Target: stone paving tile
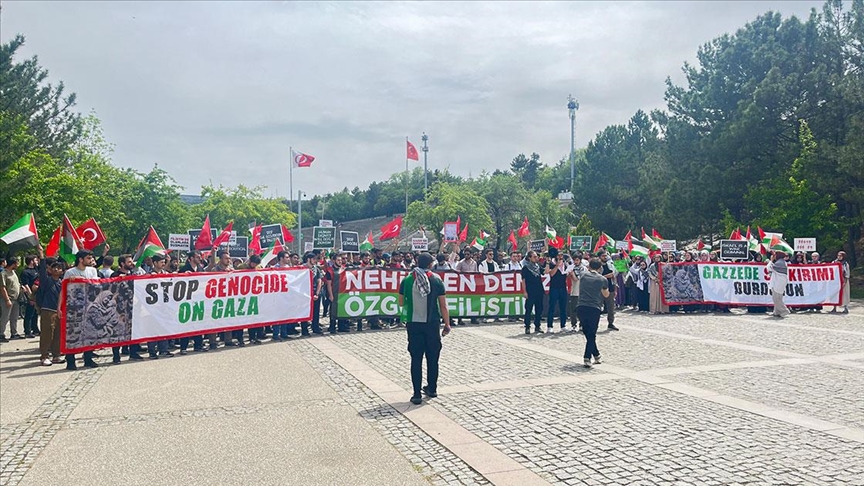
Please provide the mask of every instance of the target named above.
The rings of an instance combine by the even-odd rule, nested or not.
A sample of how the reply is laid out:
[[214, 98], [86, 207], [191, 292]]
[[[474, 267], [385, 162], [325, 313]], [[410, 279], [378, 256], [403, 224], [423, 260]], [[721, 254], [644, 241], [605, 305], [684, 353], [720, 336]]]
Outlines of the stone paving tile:
[[[459, 332], [463, 327], [456, 327], [452, 334], [442, 338], [443, 349], [440, 364], [439, 387], [496, 382], [524, 379], [584, 374], [586, 370], [571, 363], [528, 350], [524, 350], [465, 332]], [[405, 331], [394, 331], [344, 335], [338, 337], [335, 341], [340, 347], [352, 353], [388, 378], [407, 390], [412, 389], [409, 371], [410, 362]], [[486, 330], [488, 325], [479, 327]]]
[[[602, 356], [610, 364], [640, 371], [651, 369], [740, 362], [745, 361], [776, 360], [778, 356], [741, 350], [649, 334], [625, 329], [617, 332], [607, 332], [603, 323], [604, 330], [598, 334], [597, 343]], [[478, 329], [506, 337], [547, 347], [553, 349], [572, 353], [577, 356], [582, 356], [586, 341], [582, 334], [572, 332], [524, 335], [520, 324], [508, 325], [481, 326]]]
[[[728, 319], [722, 314], [705, 314], [683, 315], [675, 315], [642, 317], [631, 319], [622, 319], [620, 324], [629, 324], [650, 329], [655, 329], [689, 335], [702, 338], [719, 340], [811, 355], [825, 355], [864, 352], [864, 336], [794, 328], [772, 325], [773, 319], [767, 316], [742, 314], [737, 317], [745, 317], [757, 322], [747, 322], [737, 319]], [[842, 317], [817, 316], [802, 314], [793, 314], [781, 323], [805, 326], [817, 318], [838, 319]], [[842, 316], [847, 319], [861, 319], [857, 316]]]
[[633, 381], [559, 385], [482, 393], [465, 393], [440, 397], [433, 403], [454, 420], [527, 467], [556, 484], [696, 484], [857, 484], [864, 473], [864, 445], [830, 436], [717, 404], [667, 391]]
[[[484, 477], [417, 427], [413, 423], [346, 371], [310, 344], [306, 342], [298, 342], [296, 350], [322, 377], [331, 386], [353, 407], [391, 444], [404, 456], [434, 485], [475, 485], [490, 484]], [[376, 337], [382, 335], [399, 333], [375, 333]], [[341, 339], [340, 344], [348, 340]], [[407, 391], [406, 398], [411, 394]]]
[[753, 401], [783, 410], [794, 412], [843, 425], [864, 429], [864, 398], [861, 393], [864, 388], [864, 371], [819, 363], [802, 365], [792, 365], [708, 372], [684, 375], [672, 375], [667, 378], [694, 386]]
[[[82, 398], [93, 386], [105, 371], [105, 367], [91, 369], [84, 368], [71, 374], [68, 380], [50, 397], [32, 413], [25, 422], [13, 425], [3, 425], [0, 429], [0, 485], [13, 486], [19, 483], [41, 452], [61, 428]], [[98, 360], [104, 362], [105, 357]]]

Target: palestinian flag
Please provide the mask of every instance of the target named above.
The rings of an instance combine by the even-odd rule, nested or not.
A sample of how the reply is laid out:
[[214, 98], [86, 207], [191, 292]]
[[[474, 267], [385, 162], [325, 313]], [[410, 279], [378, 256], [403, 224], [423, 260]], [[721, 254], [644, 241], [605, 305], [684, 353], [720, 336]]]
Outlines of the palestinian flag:
[[487, 238], [492, 235], [482, 230], [481, 229], [478, 236], [472, 244], [472, 245], [481, 249], [485, 247], [487, 243]]
[[631, 243], [629, 254], [632, 257], [640, 256], [647, 259], [649, 256], [649, 250], [643, 246], [634, 244]]
[[555, 240], [557, 236], [557, 233], [555, 229], [550, 227], [548, 226], [549, 225], [545, 226], [545, 234], [547, 239], [550, 240]]
[[39, 242], [37, 230], [33, 213], [28, 213], [20, 219], [10, 228], [0, 236], [0, 239], [8, 245], [10, 253], [15, 251], [15, 250], [38, 246]]
[[154, 228], [151, 225], [147, 234], [139, 244], [133, 258], [137, 266], [141, 266], [145, 258], [150, 257], [157, 254], [166, 255], [167, 252], [164, 246]]
[[779, 234], [772, 234], [768, 247], [770, 250], [781, 251], [789, 255], [795, 254], [793, 248], [781, 238]]
[[268, 250], [261, 258], [261, 267], [267, 267], [272, 261], [276, 259], [279, 253], [284, 250], [284, 249], [278, 237], [271, 246]]
[[606, 241], [604, 247], [612, 253], [615, 253], [617, 250], [616, 245], [616, 241], [609, 236], [609, 235], [604, 232], [605, 233], [601, 233], [601, 238], [604, 238]]
[[758, 239], [751, 234], [751, 230], [748, 225], [745, 238], [748, 242], [748, 250], [753, 252], [760, 253], [765, 253], [764, 248]]
[[64, 213], [63, 227], [58, 254], [60, 258], [64, 259], [69, 265], [74, 265], [77, 253], [85, 248], [84, 247], [83, 243], [78, 235], [76, 230], [67, 216]]
[[472, 241], [471, 246], [477, 249], [482, 251], [485, 247], [485, 241], [484, 241], [476, 238]]
[[642, 238], [643, 242], [648, 249], [652, 251], [660, 251], [660, 245], [653, 239], [646, 234], [645, 235], [644, 228], [642, 231]]
[[359, 246], [359, 250], [362, 252], [368, 252], [372, 250], [374, 245], [373, 233], [370, 231], [363, 242]]

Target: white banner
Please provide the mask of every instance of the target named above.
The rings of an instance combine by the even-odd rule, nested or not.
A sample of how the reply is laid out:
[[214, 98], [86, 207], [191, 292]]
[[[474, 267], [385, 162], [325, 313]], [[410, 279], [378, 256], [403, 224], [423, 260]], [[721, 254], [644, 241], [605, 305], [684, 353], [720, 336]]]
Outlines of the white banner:
[[412, 246], [412, 251], [428, 251], [428, 238], [412, 238], [411, 242]]
[[276, 269], [193, 275], [173, 274], [169, 277], [147, 278], [135, 280], [132, 313], [132, 340], [200, 332], [211, 332], [215, 329], [241, 327], [298, 320], [311, 318], [311, 282], [310, 271], [303, 269], [280, 270]]
[[[773, 305], [770, 291], [771, 285], [770, 276], [765, 263], [701, 263], [695, 264], [678, 263], [661, 265], [662, 279], [662, 295], [664, 303], [675, 305], [710, 303], [767, 306]], [[784, 302], [789, 306], [839, 305], [842, 282], [842, 271], [839, 264], [822, 264], [818, 265], [788, 265], [788, 282], [785, 293]]]
[[168, 249], [174, 251], [172, 250], [183, 251], [189, 251], [191, 244], [191, 238], [189, 234], [169, 234], [168, 243]]
[[150, 275], [97, 280], [63, 281], [64, 306], [61, 310], [62, 348], [64, 353], [77, 352], [111, 346], [267, 325], [310, 320], [312, 312], [311, 272], [304, 268], [293, 268], [211, 273]]
[[816, 238], [794, 238], [794, 251], [811, 252], [816, 252]]

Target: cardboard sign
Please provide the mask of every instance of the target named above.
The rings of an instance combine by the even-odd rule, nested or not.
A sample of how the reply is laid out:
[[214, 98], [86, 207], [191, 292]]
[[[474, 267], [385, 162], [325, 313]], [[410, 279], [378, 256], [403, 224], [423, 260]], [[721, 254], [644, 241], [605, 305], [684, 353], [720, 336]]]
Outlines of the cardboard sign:
[[529, 250], [534, 251], [540, 253], [545, 250], [546, 242], [545, 238], [540, 240], [533, 240], [529, 242]]
[[336, 244], [336, 229], [332, 227], [322, 227], [318, 226], [313, 228], [313, 243], [314, 249], [328, 249], [335, 248]]
[[231, 231], [230, 233], [229, 240], [229, 244], [232, 245], [236, 245], [237, 243], [237, 232], [235, 231]]
[[306, 253], [310, 252], [314, 250], [314, 244], [311, 242], [307, 242], [309, 241], [305, 242], [304, 243], [304, 253]]
[[744, 240], [720, 240], [720, 259], [726, 260], [731, 259], [736, 259], [747, 260], [749, 256], [748, 242]]
[[456, 222], [445, 222], [443, 228], [443, 242], [448, 243], [457, 242], [458, 238], [458, 230]]
[[317, 226], [324, 227], [333, 227], [333, 220], [329, 220], [321, 219], [319, 221], [319, 225]]
[[191, 238], [189, 234], [169, 234], [168, 243], [168, 250], [185, 251], [189, 251], [192, 245]]
[[592, 247], [592, 236], [571, 236], [570, 251], [591, 251]]
[[340, 231], [341, 251], [351, 253], [359, 253], [359, 236], [357, 232], [344, 231]]
[[811, 252], [816, 251], [816, 238], [794, 238], [794, 251]]
[[629, 246], [628, 242], [626, 241], [616, 241], [615, 248], [621, 250], [628, 250]]
[[[194, 245], [197, 238], [201, 232], [201, 228], [197, 229], [191, 229], [187, 231], [188, 235], [190, 236], [190, 240], [189, 245], [186, 249], [186, 251], [190, 251], [194, 250]], [[211, 228], [211, 241], [216, 239], [218, 235], [216, 228]]]
[[673, 252], [677, 250], [677, 244], [676, 240], [660, 240], [660, 250], [663, 252]]
[[284, 244], [281, 224], [272, 224], [268, 225], [263, 225], [261, 230], [260, 239], [260, 244], [263, 249], [271, 247], [277, 239]]
[[428, 238], [423, 237], [421, 238], [412, 238], [411, 242], [412, 246], [412, 251], [428, 251]]
[[[244, 236], [236, 236], [233, 243], [229, 240], [227, 247], [229, 254], [231, 258], [248, 258], [248, 237]], [[222, 249], [226, 247], [226, 245], [222, 245]]]

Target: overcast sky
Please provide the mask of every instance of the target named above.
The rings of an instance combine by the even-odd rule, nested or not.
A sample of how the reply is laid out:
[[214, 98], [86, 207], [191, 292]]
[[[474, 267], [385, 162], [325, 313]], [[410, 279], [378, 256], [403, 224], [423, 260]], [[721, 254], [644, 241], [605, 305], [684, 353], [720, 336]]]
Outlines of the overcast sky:
[[204, 184], [267, 186], [266, 195], [288, 196], [289, 146], [317, 157], [312, 167], [294, 170], [294, 187], [315, 195], [368, 184], [405, 169], [405, 136], [419, 146], [422, 131], [429, 135], [429, 166], [465, 176], [506, 168], [516, 154], [536, 152], [551, 165], [569, 152], [569, 122], [565, 99], [571, 92], [578, 100], [576, 143], [580, 148], [607, 125], [623, 123], [636, 111], [663, 107], [664, 80], [668, 75], [680, 83], [683, 61], [693, 61], [699, 45], [738, 28], [768, 10], [804, 17], [823, 2], [671, 2], [621, 3], [561, 2], [433, 3], [191, 2], [1, 2], [0, 35], [4, 43], [19, 32], [28, 38], [22, 55], [37, 55], [53, 81], [61, 80], [78, 95], [78, 109], [97, 113], [109, 141], [116, 145], [113, 163], [147, 172], [156, 162], [171, 173], [188, 193], [197, 194]]

